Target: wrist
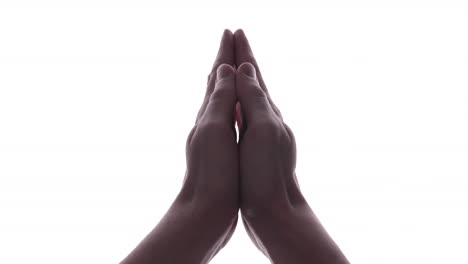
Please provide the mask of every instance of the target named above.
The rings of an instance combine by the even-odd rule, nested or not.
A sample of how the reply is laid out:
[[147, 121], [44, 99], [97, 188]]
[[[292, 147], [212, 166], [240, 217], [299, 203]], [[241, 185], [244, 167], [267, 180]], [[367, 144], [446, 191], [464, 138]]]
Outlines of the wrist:
[[[196, 205], [200, 207], [208, 209], [211, 208], [222, 208], [232, 212], [233, 210], [237, 214], [239, 207], [239, 196], [238, 173], [237, 171], [227, 172], [221, 177], [213, 177], [213, 173], [208, 174], [204, 173], [195, 172], [188, 170], [182, 187], [176, 199], [177, 202], [183, 204], [189, 204]], [[202, 178], [224, 178], [224, 180], [220, 179], [206, 181]]]
[[[231, 210], [205, 203], [200, 203], [193, 201], [183, 201], [176, 199], [159, 223], [136, 248], [122, 263], [128, 264], [165, 263], [207, 263], [226, 242], [232, 234], [237, 222], [237, 211]], [[184, 251], [184, 255], [179, 253]]]
[[239, 207], [238, 202], [233, 199], [226, 199], [226, 197], [213, 196], [209, 195], [195, 194], [192, 192], [188, 193], [184, 190], [182, 190], [177, 197], [174, 202], [171, 208], [178, 208], [176, 209], [189, 212], [195, 216], [205, 218], [206, 220], [224, 222], [230, 222], [237, 217], [239, 211]]
[[302, 211], [311, 211], [310, 207], [297, 186], [293, 186], [289, 188], [281, 188], [275, 192], [269, 192], [268, 195], [259, 195], [254, 191], [249, 193], [252, 195], [244, 194], [242, 196], [241, 210], [244, 218], [254, 221], [258, 220], [261, 221], [264, 219], [274, 219], [295, 214]]
[[317, 261], [316, 263], [331, 263], [344, 264], [349, 263], [341, 251], [326, 231], [320, 222], [306, 202], [297, 206], [284, 205], [252, 210], [242, 209], [242, 216], [249, 232], [255, 237], [255, 241], [259, 242], [257, 245], [272, 262], [276, 264], [291, 263], [299, 264], [310, 263], [311, 258]]

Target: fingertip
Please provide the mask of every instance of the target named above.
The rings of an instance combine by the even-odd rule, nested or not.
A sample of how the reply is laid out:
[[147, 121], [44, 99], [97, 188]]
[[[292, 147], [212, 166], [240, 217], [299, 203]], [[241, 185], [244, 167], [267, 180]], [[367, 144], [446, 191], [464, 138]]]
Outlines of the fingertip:
[[237, 68], [237, 72], [240, 73], [247, 75], [248, 77], [256, 79], [256, 70], [253, 64], [252, 64], [248, 62], [244, 62]]
[[229, 40], [234, 38], [234, 33], [232, 33], [232, 31], [226, 28], [225, 30], [224, 28], [223, 35], [223, 39], [225, 40]]
[[249, 41], [246, 36], [244, 31], [242, 29], [238, 29], [234, 34], [234, 38], [235, 54], [236, 65], [240, 65], [245, 62], [250, 62], [256, 65], [256, 61], [251, 47]]
[[245, 49], [250, 50], [250, 45], [245, 33], [246, 32], [242, 29], [239, 29], [234, 32], [233, 37], [235, 44], [238, 49]]
[[264, 97], [266, 96], [264, 92], [260, 86], [256, 73], [256, 69], [253, 64], [248, 62], [243, 62], [238, 68], [236, 72], [236, 88], [240, 101], [247, 100], [251, 100], [248, 98], [253, 98]]
[[217, 69], [217, 79], [219, 80], [227, 78], [234, 75], [235, 71], [233, 67], [231, 65], [222, 63], [224, 64], [219, 65]]
[[225, 29], [223, 32], [221, 40], [220, 49], [224, 51], [224, 52], [228, 52], [229, 50], [230, 49], [234, 47], [234, 35], [229, 29]]
[[237, 29], [234, 34], [235, 37], [241, 36], [245, 36], [245, 33], [243, 29]]
[[223, 33], [223, 37], [232, 37], [234, 35], [232, 31], [229, 29], [224, 29]]
[[234, 49], [234, 38], [233, 34], [229, 29], [225, 29], [222, 36], [219, 47], [217, 55], [213, 65], [211, 69], [211, 72], [215, 72], [217, 68], [221, 63], [234, 64], [235, 64]]

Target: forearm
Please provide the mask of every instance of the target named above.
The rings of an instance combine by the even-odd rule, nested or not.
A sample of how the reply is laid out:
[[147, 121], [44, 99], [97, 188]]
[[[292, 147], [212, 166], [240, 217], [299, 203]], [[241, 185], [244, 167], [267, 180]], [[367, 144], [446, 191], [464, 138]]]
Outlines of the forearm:
[[223, 247], [226, 240], [231, 236], [237, 221], [237, 210], [227, 208], [223, 208], [218, 205], [197, 202], [197, 201], [177, 199], [160, 222], [125, 260], [121, 264], [181, 264], [206, 263]]
[[325, 230], [313, 212], [308, 205], [306, 203], [292, 207], [277, 208], [276, 210], [269, 210], [261, 212], [256, 212], [253, 216], [243, 212], [243, 218], [257, 241], [258, 246], [270, 259], [275, 264], [345, 264], [349, 263], [339, 248]]

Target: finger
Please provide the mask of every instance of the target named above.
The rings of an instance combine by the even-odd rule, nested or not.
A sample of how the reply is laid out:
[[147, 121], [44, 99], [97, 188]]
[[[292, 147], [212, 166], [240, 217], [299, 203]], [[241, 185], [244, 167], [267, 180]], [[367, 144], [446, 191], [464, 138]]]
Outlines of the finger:
[[265, 86], [256, 60], [253, 54], [253, 52], [244, 31], [242, 29], [238, 29], [234, 34], [235, 57], [235, 62], [237, 66], [240, 66], [242, 63], [247, 62], [251, 63], [255, 67], [257, 72], [256, 72], [261, 86]]
[[260, 86], [265, 92], [267, 96], [268, 100], [272, 107], [276, 115], [280, 118], [283, 118], [279, 110], [273, 102], [269, 94], [266, 86], [262, 76], [248, 40], [243, 30], [239, 28], [234, 34], [235, 55], [236, 65], [240, 65], [245, 62], [248, 62], [254, 65]]
[[231, 66], [235, 64], [234, 47], [234, 36], [232, 32], [228, 29], [225, 29], [223, 33], [219, 49], [212, 68], [210, 73], [216, 73], [218, 67], [222, 64], [227, 64], [231, 65]]
[[278, 119], [271, 106], [268, 100], [267, 95], [260, 85], [254, 65], [248, 62], [245, 62], [238, 67], [236, 74], [236, 90], [238, 99], [242, 108], [245, 119], [245, 123], [249, 124], [256, 121], [269, 120], [274, 120]]
[[215, 85], [216, 77], [216, 69], [222, 64], [228, 64], [232, 65], [235, 63], [234, 50], [234, 39], [233, 34], [229, 29], [224, 30], [217, 55], [211, 71], [208, 77], [207, 89], [206, 90], [204, 100], [197, 116], [197, 123], [201, 116], [204, 112], [210, 96], [213, 91]]
[[208, 101], [205, 112], [203, 114], [199, 122], [215, 122], [216, 124], [223, 123], [230, 125], [230, 126], [234, 124], [234, 117], [233, 113], [235, 110], [235, 106], [237, 102], [237, 98], [235, 84], [235, 73], [234, 69], [231, 65], [225, 64], [221, 64], [218, 68], [216, 72], [216, 80], [213, 91]]

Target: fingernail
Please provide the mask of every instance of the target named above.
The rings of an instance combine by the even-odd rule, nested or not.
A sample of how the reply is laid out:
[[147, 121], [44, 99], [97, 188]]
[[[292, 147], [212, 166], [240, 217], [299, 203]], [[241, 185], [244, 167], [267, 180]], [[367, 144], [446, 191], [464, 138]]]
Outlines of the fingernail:
[[248, 76], [252, 78], [256, 79], [256, 70], [254, 66], [250, 63], [243, 63], [239, 68], [239, 70]]
[[233, 73], [233, 68], [230, 66], [226, 64], [221, 64], [217, 69], [217, 78], [219, 79], [223, 79], [228, 77], [232, 75]]

